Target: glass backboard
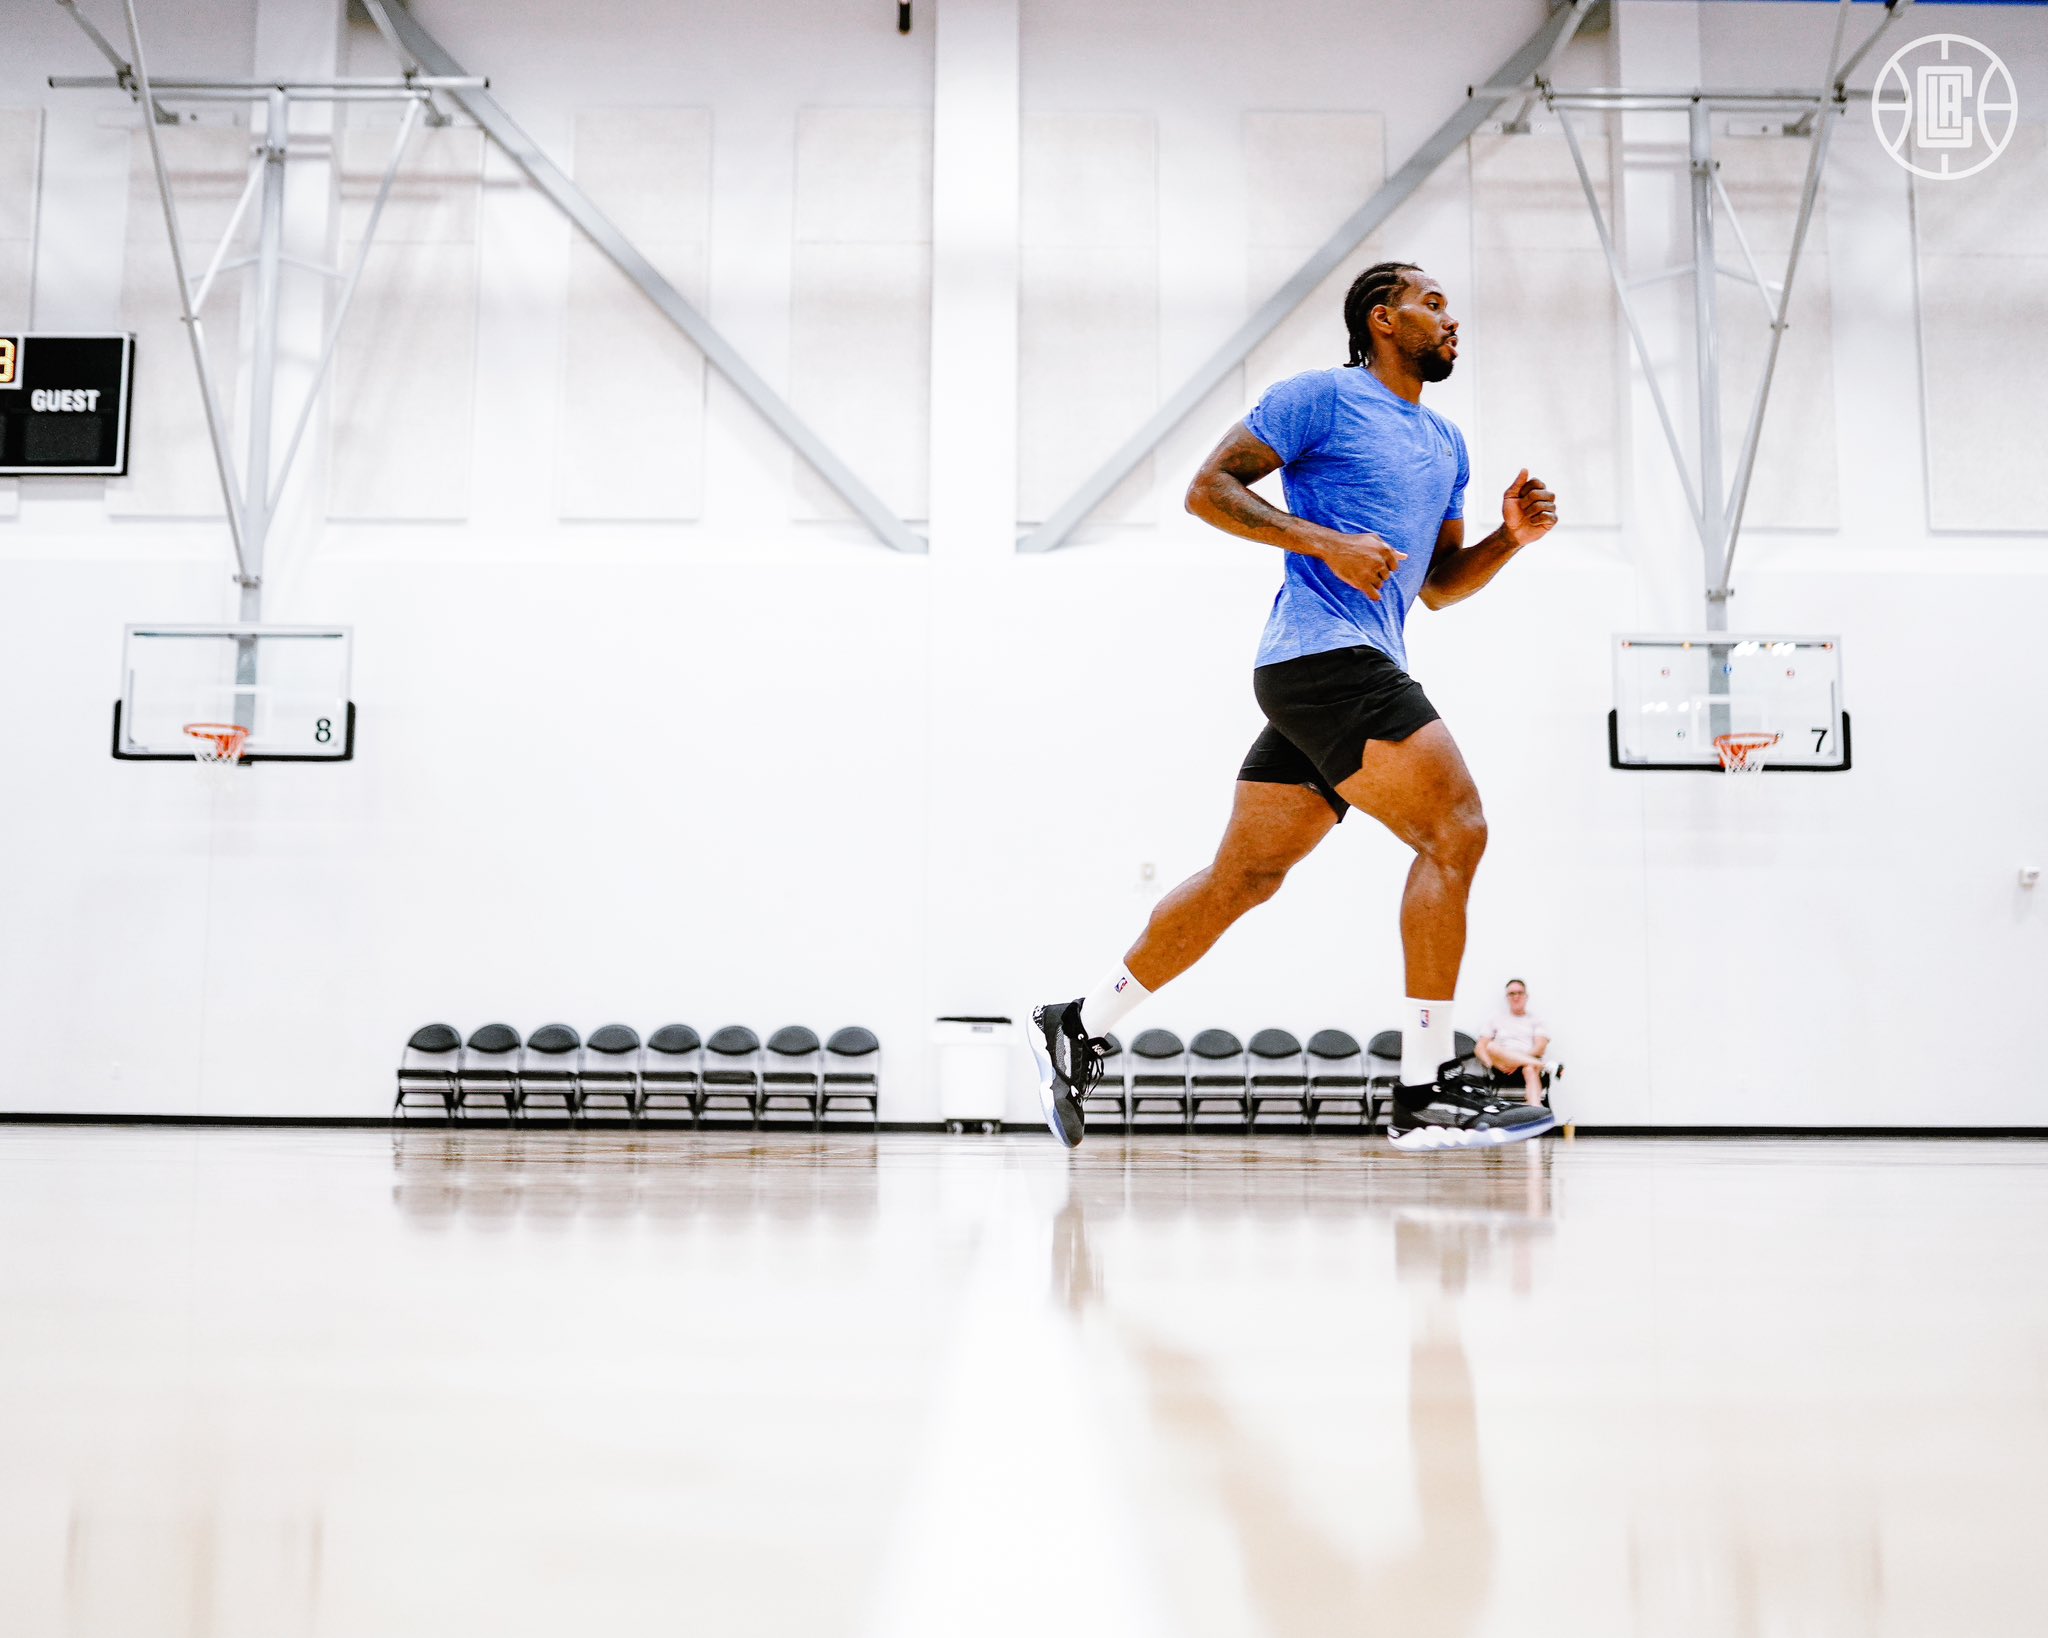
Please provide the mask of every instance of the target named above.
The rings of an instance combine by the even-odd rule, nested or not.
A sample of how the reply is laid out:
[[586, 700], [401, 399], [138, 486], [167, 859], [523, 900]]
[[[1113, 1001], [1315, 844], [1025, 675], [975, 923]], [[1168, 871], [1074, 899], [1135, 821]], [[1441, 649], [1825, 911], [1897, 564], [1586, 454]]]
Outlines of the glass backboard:
[[249, 730], [241, 761], [346, 761], [354, 754], [354, 709], [350, 696], [350, 628], [253, 624], [211, 625], [131, 625], [125, 629], [121, 691], [114, 710], [113, 755], [122, 760], [192, 760], [196, 746], [185, 725], [196, 722], [237, 724]]
[[1776, 734], [1764, 764], [1768, 772], [1839, 772], [1851, 767], [1850, 723], [1844, 704], [1840, 638], [1832, 637], [1709, 633], [1620, 635], [1614, 639], [1614, 708], [1609, 718], [1610, 766], [1627, 771], [1721, 771], [1714, 738], [1722, 733]]

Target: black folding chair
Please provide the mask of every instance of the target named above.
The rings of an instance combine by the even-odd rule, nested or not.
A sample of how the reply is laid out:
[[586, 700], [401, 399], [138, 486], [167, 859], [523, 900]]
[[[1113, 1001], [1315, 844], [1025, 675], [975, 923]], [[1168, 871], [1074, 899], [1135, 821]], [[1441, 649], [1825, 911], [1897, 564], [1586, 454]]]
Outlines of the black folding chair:
[[791, 1025], [778, 1030], [767, 1040], [760, 1079], [759, 1115], [764, 1122], [770, 1120], [778, 1109], [794, 1106], [817, 1128], [821, 1122], [823, 1051], [818, 1035], [807, 1027]]
[[456, 1099], [456, 1077], [462, 1040], [454, 1027], [444, 1023], [431, 1023], [416, 1030], [405, 1045], [396, 1074], [397, 1089], [393, 1112], [395, 1119], [403, 1119], [414, 1105], [425, 1105], [444, 1118], [452, 1118]]
[[1206, 1105], [1221, 1105], [1224, 1120], [1235, 1123], [1248, 1122], [1246, 1053], [1242, 1041], [1229, 1030], [1213, 1028], [1201, 1031], [1189, 1042], [1188, 1123], [1191, 1128], [1203, 1118]]
[[1331, 1028], [1317, 1031], [1306, 1045], [1308, 1118], [1311, 1128], [1318, 1128], [1336, 1113], [1350, 1114], [1361, 1126], [1371, 1121], [1372, 1087], [1363, 1052], [1356, 1038], [1343, 1030]]
[[757, 1127], [761, 1117], [761, 1042], [755, 1032], [745, 1026], [729, 1025], [719, 1029], [705, 1041], [699, 1112], [699, 1121], [715, 1112], [742, 1110]]
[[1128, 1086], [1129, 1125], [1136, 1127], [1148, 1110], [1168, 1109], [1184, 1130], [1189, 1122], [1188, 1077], [1185, 1045], [1175, 1033], [1162, 1029], [1149, 1029], [1140, 1033], [1129, 1046], [1132, 1060]]
[[1297, 1121], [1305, 1122], [1308, 1118], [1307, 1079], [1301, 1042], [1288, 1031], [1271, 1027], [1257, 1032], [1247, 1044], [1249, 1073], [1247, 1079], [1247, 1125], [1254, 1128], [1269, 1106], [1290, 1107]]
[[819, 1117], [821, 1126], [834, 1103], [866, 1104], [873, 1127], [879, 1127], [879, 1079], [882, 1055], [876, 1034], [862, 1026], [847, 1026], [835, 1031], [825, 1043]]
[[531, 1119], [537, 1102], [559, 1102], [564, 1119], [573, 1119], [578, 1111], [578, 1070], [582, 1044], [578, 1031], [569, 1026], [557, 1023], [544, 1025], [528, 1037], [520, 1054], [518, 1071], [519, 1101], [522, 1115]]
[[630, 1026], [610, 1023], [593, 1032], [587, 1040], [578, 1076], [579, 1088], [578, 1111], [585, 1120], [606, 1107], [617, 1107], [630, 1120], [638, 1121], [640, 1110], [640, 1077], [641, 1037]]
[[702, 1042], [696, 1030], [687, 1024], [673, 1023], [658, 1028], [648, 1039], [639, 1063], [640, 1115], [643, 1120], [667, 1110], [679, 1110], [694, 1123], [699, 1119], [702, 1088]]
[[504, 1023], [492, 1023], [479, 1027], [466, 1041], [458, 1064], [455, 1109], [465, 1115], [478, 1100], [499, 1099], [507, 1120], [516, 1116], [519, 1096], [518, 1061], [522, 1042], [519, 1032]]

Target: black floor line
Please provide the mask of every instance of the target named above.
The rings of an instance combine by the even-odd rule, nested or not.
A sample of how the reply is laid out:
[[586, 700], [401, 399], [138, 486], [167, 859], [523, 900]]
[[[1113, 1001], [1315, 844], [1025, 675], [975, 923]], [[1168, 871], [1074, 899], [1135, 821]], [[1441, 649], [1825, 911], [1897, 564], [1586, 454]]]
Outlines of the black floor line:
[[[599, 1121], [468, 1119], [454, 1122], [421, 1118], [17, 1112], [0, 1112], [0, 1126], [224, 1127], [416, 1131], [474, 1130], [743, 1133], [784, 1131], [806, 1134], [945, 1133], [945, 1122], [831, 1122], [817, 1129], [798, 1121], [774, 1122], [758, 1127], [742, 1122], [715, 1122], [694, 1128], [688, 1121]], [[2048, 1139], [2048, 1126], [1979, 1126], [1602, 1125], [1576, 1122], [1568, 1132], [1564, 1123], [1550, 1136], [1562, 1140], [1570, 1135], [1631, 1138], [1906, 1139]], [[1242, 1124], [1205, 1124], [1190, 1130], [1167, 1124], [1134, 1127], [1129, 1133], [1101, 1126], [1090, 1130], [1095, 1138], [1185, 1138], [1211, 1135], [1338, 1138], [1377, 1134], [1381, 1128], [1334, 1122], [1313, 1131], [1299, 1124], [1261, 1125], [1253, 1134]], [[1004, 1122], [1000, 1133], [1042, 1132], [1039, 1122]]]

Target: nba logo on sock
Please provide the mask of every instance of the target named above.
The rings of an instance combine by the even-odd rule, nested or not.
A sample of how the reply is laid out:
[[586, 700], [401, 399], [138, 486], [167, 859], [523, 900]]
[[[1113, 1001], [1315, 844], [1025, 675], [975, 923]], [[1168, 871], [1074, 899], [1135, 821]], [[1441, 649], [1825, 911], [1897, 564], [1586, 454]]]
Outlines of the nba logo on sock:
[[1419, 1027], [1427, 1028], [1430, 1023], [1430, 1009], [1419, 1009], [1418, 1018]]
[[1118, 978], [1114, 986], [1114, 993], [1121, 994], [1131, 981], [1128, 976]]

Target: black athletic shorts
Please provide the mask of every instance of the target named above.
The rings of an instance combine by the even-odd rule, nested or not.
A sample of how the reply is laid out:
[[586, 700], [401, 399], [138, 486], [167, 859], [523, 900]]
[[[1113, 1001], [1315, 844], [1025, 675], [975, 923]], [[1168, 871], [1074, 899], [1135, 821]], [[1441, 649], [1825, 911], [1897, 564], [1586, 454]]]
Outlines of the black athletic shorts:
[[1238, 775], [1240, 781], [1301, 785], [1319, 792], [1341, 821], [1349, 806], [1334, 788], [1359, 769], [1368, 740], [1402, 741], [1440, 716], [1420, 686], [1386, 655], [1368, 645], [1314, 654], [1253, 669], [1254, 693], [1269, 722], [1252, 745]]

